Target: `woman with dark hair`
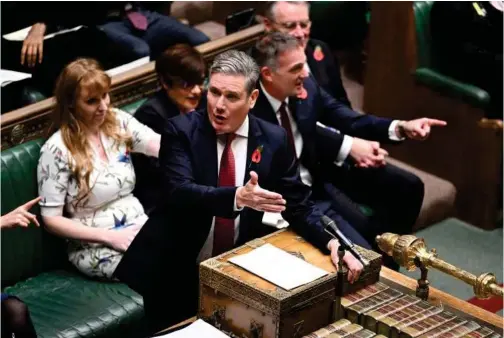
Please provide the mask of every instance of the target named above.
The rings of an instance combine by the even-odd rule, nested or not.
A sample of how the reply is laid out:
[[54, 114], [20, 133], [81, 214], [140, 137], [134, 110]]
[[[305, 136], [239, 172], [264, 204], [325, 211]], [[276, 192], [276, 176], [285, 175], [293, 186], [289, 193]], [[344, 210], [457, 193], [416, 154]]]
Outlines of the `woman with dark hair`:
[[137, 151], [157, 158], [160, 145], [160, 135], [140, 123], [129, 114], [111, 107], [109, 94], [111, 79], [94, 59], [78, 59], [65, 67], [58, 79], [55, 90], [54, 129], [58, 128], [42, 147], [37, 170], [41, 215], [47, 229], [54, 234], [69, 239], [68, 256], [71, 263], [86, 276], [114, 280], [113, 274], [124, 253], [148, 218], [141, 204], [132, 194], [135, 184], [135, 173], [129, 154]]
[[[155, 68], [162, 88], [140, 107], [135, 114], [136, 119], [156, 132], [161, 134], [168, 120], [176, 115], [188, 113], [206, 106], [206, 100], [203, 86], [206, 73], [206, 65], [202, 56], [195, 48], [187, 44], [177, 44], [165, 50], [156, 61]], [[157, 158], [150, 158], [141, 154], [133, 154], [133, 161], [136, 174], [137, 182], [134, 194], [141, 202], [147, 214], [153, 210], [161, 193], [161, 175]]]

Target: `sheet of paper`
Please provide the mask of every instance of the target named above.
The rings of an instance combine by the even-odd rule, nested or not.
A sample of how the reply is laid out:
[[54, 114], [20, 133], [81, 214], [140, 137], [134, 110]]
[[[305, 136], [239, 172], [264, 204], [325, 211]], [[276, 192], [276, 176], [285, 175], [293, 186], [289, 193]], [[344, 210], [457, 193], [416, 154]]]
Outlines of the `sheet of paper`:
[[150, 58], [151, 57], [148, 56], [141, 58], [132, 62], [107, 70], [106, 73], [111, 77], [121, 73], [123, 73], [137, 67], [141, 66], [150, 62]]
[[[23, 29], [7, 34], [3, 35], [3, 36], [6, 40], [13, 41], [24, 41], [28, 34], [31, 28], [31, 26], [30, 26]], [[76, 31], [83, 27], [83, 25], [72, 28], [63, 30], [50, 34], [44, 36], [44, 40], [50, 39], [55, 36], [66, 33]]]
[[158, 338], [199, 338], [203, 337], [208, 338], [229, 338], [228, 336], [217, 329], [211, 325], [200, 319], [198, 319], [193, 323], [183, 329], [164, 335], [155, 337]]
[[281, 213], [279, 213], [265, 212], [262, 220], [263, 224], [274, 227], [278, 229], [280, 229], [285, 228], [289, 226], [289, 223], [283, 219]]
[[0, 78], [1, 86], [4, 86], [9, 83], [22, 80], [27, 78], [31, 78], [33, 76], [32, 75], [28, 73], [24, 73], [10, 70], [0, 69]]
[[313, 281], [328, 274], [328, 272], [317, 267], [285, 251], [268, 243], [245, 254], [233, 257], [229, 261], [258, 276], [286, 290], [290, 290]]

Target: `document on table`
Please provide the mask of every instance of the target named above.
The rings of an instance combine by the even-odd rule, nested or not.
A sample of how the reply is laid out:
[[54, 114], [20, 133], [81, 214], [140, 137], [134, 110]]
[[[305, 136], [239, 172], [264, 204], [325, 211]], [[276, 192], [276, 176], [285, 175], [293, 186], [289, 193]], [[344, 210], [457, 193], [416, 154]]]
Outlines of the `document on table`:
[[203, 337], [208, 338], [229, 338], [228, 336], [217, 329], [211, 325], [200, 319], [198, 319], [193, 323], [183, 329], [164, 335], [155, 337], [158, 338], [199, 338]]
[[233, 257], [229, 261], [258, 276], [286, 290], [290, 290], [313, 281], [328, 274], [328, 272], [317, 267], [291, 254], [268, 243], [245, 254]]

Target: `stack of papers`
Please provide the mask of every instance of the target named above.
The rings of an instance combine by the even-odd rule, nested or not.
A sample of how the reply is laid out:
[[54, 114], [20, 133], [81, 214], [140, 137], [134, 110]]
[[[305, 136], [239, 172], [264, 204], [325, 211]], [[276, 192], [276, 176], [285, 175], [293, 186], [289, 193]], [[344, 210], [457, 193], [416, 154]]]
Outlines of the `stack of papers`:
[[268, 243], [245, 254], [233, 257], [229, 261], [258, 276], [286, 290], [291, 290], [302, 285], [309, 283], [328, 274], [328, 272], [313, 265], [291, 254]]
[[32, 77], [32, 75], [28, 73], [24, 73], [10, 70], [2, 69], [0, 69], [0, 77], [1, 85], [2, 87], [12, 82], [20, 81]]
[[200, 319], [198, 319], [193, 323], [185, 328], [169, 334], [155, 337], [158, 338], [199, 338], [203, 337], [208, 338], [229, 338], [228, 336], [217, 329], [211, 325]]

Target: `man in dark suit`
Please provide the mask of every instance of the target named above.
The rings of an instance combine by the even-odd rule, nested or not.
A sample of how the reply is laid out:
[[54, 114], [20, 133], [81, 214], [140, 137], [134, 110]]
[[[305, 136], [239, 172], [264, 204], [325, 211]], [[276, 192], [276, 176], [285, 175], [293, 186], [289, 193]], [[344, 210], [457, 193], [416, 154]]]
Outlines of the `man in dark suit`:
[[[308, 73], [305, 67], [306, 57], [300, 42], [291, 35], [275, 32], [261, 38], [251, 52], [260, 68], [261, 74], [258, 88], [260, 95], [251, 113], [267, 121], [283, 126], [300, 163], [300, 176], [305, 184], [312, 186], [313, 198], [324, 212], [328, 207], [340, 215], [369, 243], [374, 245], [376, 235], [386, 232], [409, 233], [418, 215], [423, 198], [423, 184], [415, 175], [385, 163], [387, 153], [378, 142], [399, 142], [405, 138], [424, 139], [429, 136], [431, 126], [443, 126], [446, 122], [427, 118], [409, 121], [397, 121], [357, 113], [329, 95]], [[373, 208], [373, 216], [366, 215], [359, 206], [358, 202]], [[352, 238], [359, 242], [360, 238]]]
[[308, 71], [312, 74], [320, 85], [331, 95], [339, 101], [351, 108], [351, 104], [349, 100], [341, 79], [340, 66], [337, 59], [333, 57], [333, 55], [326, 43], [322, 41], [310, 38], [310, 34], [311, 22], [309, 16], [309, 3], [302, 1], [276, 1], [270, 3], [265, 13], [264, 25], [267, 32], [276, 31], [292, 35], [297, 38], [304, 49], [307, 60]]
[[[325, 253], [330, 254], [334, 264], [338, 262], [337, 249], [340, 244], [325, 232], [320, 221], [323, 213], [309, 201], [310, 189], [300, 181], [297, 162], [290, 148], [285, 130], [248, 114], [249, 110], [254, 107], [259, 91], [255, 88], [259, 73], [257, 65], [247, 54], [232, 49], [217, 56], [211, 68], [206, 110], [178, 116], [170, 120], [162, 138], [159, 160], [164, 173], [165, 205], [156, 208], [125, 254], [115, 273], [120, 280], [125, 282], [144, 296], [147, 315], [169, 317], [171, 303], [180, 314], [180, 307], [185, 304], [192, 304], [197, 295], [197, 284], [196, 263], [229, 250], [248, 241], [272, 232], [274, 228], [264, 226], [262, 222], [263, 212], [281, 213], [294, 230]], [[347, 252], [343, 259], [349, 268], [349, 279], [352, 283], [360, 274], [362, 266], [356, 258]], [[164, 274], [162, 269], [168, 269], [175, 274], [168, 280], [159, 277]], [[337, 223], [341, 218], [335, 217]]]
[[[155, 69], [162, 88], [144, 103], [135, 113], [135, 118], [161, 135], [167, 124], [167, 121], [173, 117], [206, 107], [206, 96], [203, 89], [206, 71], [206, 64], [201, 54], [193, 47], [188, 44], [176, 44], [163, 52], [156, 60]], [[141, 154], [132, 154], [133, 161], [136, 177], [136, 182], [134, 194], [141, 202], [147, 215], [152, 211], [160, 198], [163, 194], [162, 187], [159, 183], [163, 174], [160, 170], [158, 159]]]

